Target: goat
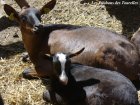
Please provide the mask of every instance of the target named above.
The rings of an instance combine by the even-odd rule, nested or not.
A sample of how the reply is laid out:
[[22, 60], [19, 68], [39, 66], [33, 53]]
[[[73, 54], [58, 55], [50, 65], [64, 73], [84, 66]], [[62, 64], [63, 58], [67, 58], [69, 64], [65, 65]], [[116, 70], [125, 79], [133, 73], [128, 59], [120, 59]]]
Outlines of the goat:
[[[50, 86], [54, 92], [55, 92], [62, 97], [59, 97], [60, 105], [63, 101], [67, 105], [139, 105], [138, 100], [137, 90], [136, 89], [129, 79], [122, 75], [122, 74], [115, 72], [117, 71], [112, 71], [101, 69], [96, 68], [79, 64], [72, 64], [70, 59], [75, 56], [79, 55], [83, 50], [82, 48], [81, 50], [77, 52], [72, 54], [68, 54], [62, 53], [60, 52], [53, 55], [46, 55], [44, 58], [50, 61], [53, 68], [52, 71], [52, 75], [50, 75]], [[48, 96], [48, 93], [44, 93], [44, 99], [49, 100], [50, 100], [50, 96]], [[58, 102], [53, 102], [53, 103], [57, 103]], [[57, 97], [56, 100], [57, 101]]]
[[93, 66], [120, 72], [131, 80], [134, 81], [139, 81], [139, 78], [138, 73], [140, 72], [139, 61], [139, 55], [135, 46], [128, 40], [123, 36], [113, 32], [103, 29], [94, 27], [82, 26], [78, 26], [61, 24], [41, 25], [41, 15], [48, 13], [49, 11], [53, 9], [56, 3], [56, 0], [51, 0], [50, 2], [46, 4], [39, 10], [33, 8], [26, 4], [26, 6], [21, 6], [22, 8], [21, 12], [18, 13], [16, 10], [9, 5], [5, 4], [4, 9], [6, 13], [10, 18], [19, 22], [22, 35], [22, 40], [23, 38], [24, 45], [29, 55], [30, 59], [34, 65], [35, 66], [35, 70], [28, 69], [23, 71], [23, 76], [28, 79], [34, 77], [46, 77], [46, 76], [51, 74], [51, 69], [52, 69], [49, 62], [45, 60], [44, 60], [40, 57], [40, 53], [46, 53], [53, 54], [57, 52], [64, 52], [66, 53], [74, 51], [80, 48], [84, 47], [86, 48], [83, 53], [79, 56], [72, 58], [72, 62], [76, 62], [90, 66]]

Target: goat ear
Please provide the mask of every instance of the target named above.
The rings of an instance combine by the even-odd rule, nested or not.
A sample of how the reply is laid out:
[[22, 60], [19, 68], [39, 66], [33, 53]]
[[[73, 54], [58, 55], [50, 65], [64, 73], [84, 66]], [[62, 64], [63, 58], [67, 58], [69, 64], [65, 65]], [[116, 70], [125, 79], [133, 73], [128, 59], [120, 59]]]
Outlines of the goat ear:
[[17, 11], [12, 7], [10, 5], [4, 4], [4, 10], [9, 17], [10, 20], [19, 20], [19, 16]]
[[56, 0], [52, 0], [49, 2], [40, 9], [41, 13], [42, 14], [46, 14], [52, 10], [56, 4]]
[[82, 49], [76, 52], [77, 53], [69, 54], [68, 57], [71, 58], [80, 54], [84, 51], [85, 48], [82, 48]]
[[46, 54], [45, 53], [44, 58], [50, 61], [53, 61], [53, 59], [51, 55], [50, 54]]
[[30, 6], [26, 0], [13, 0], [20, 6], [21, 10], [23, 7], [29, 8]]

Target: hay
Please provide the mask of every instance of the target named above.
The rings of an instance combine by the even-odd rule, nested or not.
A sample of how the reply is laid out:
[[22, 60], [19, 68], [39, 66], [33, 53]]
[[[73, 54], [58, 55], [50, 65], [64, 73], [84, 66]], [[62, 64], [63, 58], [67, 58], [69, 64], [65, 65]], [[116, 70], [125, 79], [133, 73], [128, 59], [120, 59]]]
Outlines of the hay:
[[[33, 66], [29, 63], [23, 63], [21, 60], [21, 52], [25, 50], [23, 50], [19, 51], [14, 49], [12, 50], [11, 51], [9, 46], [9, 51], [14, 52], [14, 54], [6, 58], [1, 58], [0, 61], [0, 93], [1, 93], [5, 103], [5, 105], [44, 105], [45, 103], [42, 98], [42, 94], [45, 88], [45, 87], [41, 85], [41, 81], [39, 80], [34, 80], [30, 81], [19, 77], [24, 68], [28, 67], [29, 66]], [[94, 4], [80, 4], [80, 0], [58, 0], [56, 6], [48, 15], [44, 15], [42, 18], [44, 24], [57, 23], [66, 24], [81, 25], [94, 26], [99, 27], [106, 28], [121, 34], [122, 32], [122, 26], [121, 22], [114, 17], [115, 16], [111, 17], [106, 10], [105, 6], [104, 5]], [[10, 27], [10, 28], [0, 31], [0, 35], [3, 36], [7, 35], [11, 35], [5, 39], [0, 41], [0, 44], [3, 45], [9, 44], [8, 38], [14, 35], [13, 28], [14, 28], [19, 32], [17, 32], [20, 37], [22, 35], [21, 34], [17, 27]], [[39, 8], [46, 2], [49, 2], [45, 0], [26, 0], [32, 5]], [[15, 3], [11, 2], [11, 5], [19, 9]], [[18, 42], [16, 41], [21, 41], [21, 38], [17, 39], [19, 40], [14, 39], [11, 41]]]

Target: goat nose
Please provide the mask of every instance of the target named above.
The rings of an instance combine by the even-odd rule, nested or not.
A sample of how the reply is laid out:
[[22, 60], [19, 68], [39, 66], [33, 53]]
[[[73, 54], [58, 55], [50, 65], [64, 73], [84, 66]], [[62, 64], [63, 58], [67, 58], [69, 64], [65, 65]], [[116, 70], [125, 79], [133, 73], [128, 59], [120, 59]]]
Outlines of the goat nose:
[[66, 75], [64, 71], [63, 71], [61, 75], [59, 77], [60, 82], [65, 85], [67, 85], [68, 81], [68, 77]]

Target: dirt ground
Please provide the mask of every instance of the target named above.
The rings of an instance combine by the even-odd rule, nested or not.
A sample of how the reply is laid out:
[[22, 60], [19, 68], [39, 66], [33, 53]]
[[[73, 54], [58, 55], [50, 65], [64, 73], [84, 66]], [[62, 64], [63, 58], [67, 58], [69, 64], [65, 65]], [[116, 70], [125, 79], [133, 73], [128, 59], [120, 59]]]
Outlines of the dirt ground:
[[[42, 94], [45, 89], [40, 80], [31, 80], [33, 81], [23, 79], [19, 76], [25, 68], [29, 67], [33, 67], [31, 63], [29, 62], [25, 63], [21, 61], [21, 56], [25, 51], [22, 41], [21, 34], [17, 23], [9, 20], [6, 16], [3, 10], [3, 6], [1, 4], [0, 9], [0, 92], [6, 105], [45, 105], [45, 103], [42, 98]], [[130, 38], [135, 31], [139, 28], [140, 18], [140, 7], [137, 5], [131, 6], [133, 5], [102, 5], [98, 2], [95, 2], [91, 3], [91, 0], [87, 0], [86, 2], [81, 0], [57, 0], [57, 3], [55, 8], [47, 15], [42, 16], [42, 23], [45, 24], [53, 24], [55, 23], [79, 25], [93, 26], [105, 28], [116, 32], [120, 34], [122, 34]], [[44, 4], [48, 2], [50, 0], [27, 0], [31, 6], [38, 7], [36, 8], [41, 8]], [[19, 11], [21, 10], [13, 0], [7, 0], [8, 1], [7, 3], [11, 5], [16, 9]], [[49, 105], [49, 103], [46, 104]]]

